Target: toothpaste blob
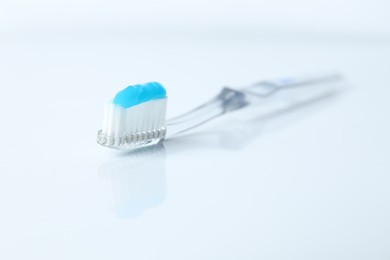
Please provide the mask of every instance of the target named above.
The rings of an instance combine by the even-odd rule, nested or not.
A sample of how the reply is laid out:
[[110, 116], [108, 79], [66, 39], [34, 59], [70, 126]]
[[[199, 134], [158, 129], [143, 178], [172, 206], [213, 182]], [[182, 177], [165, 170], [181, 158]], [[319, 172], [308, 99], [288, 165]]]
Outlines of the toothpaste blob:
[[166, 91], [164, 87], [160, 83], [156, 82], [149, 82], [149, 83], [133, 85], [126, 88], [118, 92], [113, 99], [112, 103], [120, 106], [124, 108], [127, 108], [138, 105], [145, 102], [157, 99], [166, 98]]

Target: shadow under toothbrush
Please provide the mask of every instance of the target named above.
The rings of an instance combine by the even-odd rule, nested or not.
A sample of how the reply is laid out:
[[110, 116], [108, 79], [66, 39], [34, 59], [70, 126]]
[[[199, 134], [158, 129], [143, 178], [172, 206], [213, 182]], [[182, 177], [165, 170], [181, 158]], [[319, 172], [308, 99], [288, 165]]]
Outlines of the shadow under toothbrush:
[[312, 113], [334, 101], [339, 92], [324, 94], [308, 100], [298, 102], [294, 101], [288, 102], [284, 99], [283, 108], [277, 107], [270, 111], [254, 114], [253, 118], [242, 118], [234, 124], [234, 114], [210, 129], [200, 129], [191, 134], [183, 134], [159, 144], [141, 149], [121, 153], [99, 167], [99, 175], [106, 183], [114, 210], [119, 217], [133, 219], [139, 217], [148, 209], [156, 207], [162, 204], [166, 197], [167, 186], [165, 160], [167, 156], [197, 149], [221, 149], [238, 150], [242, 149], [249, 143], [269, 129], [281, 128], [303, 117], [308, 113]]

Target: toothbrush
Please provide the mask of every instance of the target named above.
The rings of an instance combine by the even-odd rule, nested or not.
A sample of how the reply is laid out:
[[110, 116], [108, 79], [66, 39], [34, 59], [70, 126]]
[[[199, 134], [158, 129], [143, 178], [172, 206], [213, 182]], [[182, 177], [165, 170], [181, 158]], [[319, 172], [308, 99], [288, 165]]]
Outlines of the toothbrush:
[[217, 96], [200, 106], [186, 113], [166, 121], [167, 94], [165, 89], [160, 83], [154, 82], [130, 86], [117, 93], [113, 99], [105, 103], [103, 126], [97, 136], [97, 142], [101, 145], [110, 148], [124, 150], [132, 150], [156, 144], [166, 139], [196, 127], [221, 116], [244, 108], [262, 104], [266, 101], [279, 105], [285, 103], [285, 95], [290, 96], [295, 92], [294, 98], [303, 99], [312, 96], [311, 91], [316, 90], [323, 94], [336, 92], [340, 89], [339, 85], [342, 81], [342, 77], [338, 74], [329, 74], [327, 75], [298, 78], [285, 78], [267, 81], [263, 81], [244, 87], [236, 89], [225, 86]]

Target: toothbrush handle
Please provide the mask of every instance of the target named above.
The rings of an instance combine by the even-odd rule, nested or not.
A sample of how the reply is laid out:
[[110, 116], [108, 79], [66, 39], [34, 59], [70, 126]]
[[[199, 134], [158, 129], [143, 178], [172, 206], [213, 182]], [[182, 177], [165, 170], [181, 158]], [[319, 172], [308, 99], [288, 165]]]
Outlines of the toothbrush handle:
[[[200, 106], [186, 113], [174, 118], [167, 120], [167, 138], [194, 128], [227, 113], [252, 105], [260, 104], [269, 99], [270, 96], [274, 96], [278, 92], [282, 90], [287, 90], [298, 89], [299, 97], [305, 97], [308, 89], [300, 87], [306, 86], [321, 85], [326, 87], [327, 92], [335, 90], [329, 87], [331, 83], [336, 83], [342, 80], [341, 76], [337, 74], [329, 74], [321, 76], [298, 78], [286, 78], [270, 81], [262, 81], [238, 90], [233, 89], [225, 86], [220, 93], [214, 98]], [[323, 94], [325, 92], [319, 88], [319, 89]], [[287, 91], [284, 93], [291, 95]]]
[[248, 105], [248, 103], [245, 99], [245, 94], [240, 91], [235, 90], [225, 87], [217, 96], [209, 101], [198, 107], [186, 113], [174, 118], [167, 120], [167, 138], [180, 133], [191, 129], [195, 127], [205, 123], [226, 113], [232, 111], [242, 108]]

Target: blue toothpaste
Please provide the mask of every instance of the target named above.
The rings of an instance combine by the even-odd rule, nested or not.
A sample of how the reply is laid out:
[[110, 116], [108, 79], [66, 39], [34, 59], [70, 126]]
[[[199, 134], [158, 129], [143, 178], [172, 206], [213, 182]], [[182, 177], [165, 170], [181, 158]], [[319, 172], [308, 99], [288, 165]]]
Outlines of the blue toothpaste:
[[156, 82], [149, 82], [149, 83], [133, 85], [126, 88], [118, 92], [115, 96], [112, 102], [117, 105], [127, 108], [138, 105], [145, 102], [152, 100], [164, 98], [166, 97], [166, 91], [164, 87], [160, 83]]

